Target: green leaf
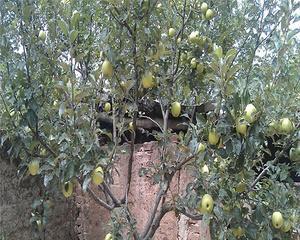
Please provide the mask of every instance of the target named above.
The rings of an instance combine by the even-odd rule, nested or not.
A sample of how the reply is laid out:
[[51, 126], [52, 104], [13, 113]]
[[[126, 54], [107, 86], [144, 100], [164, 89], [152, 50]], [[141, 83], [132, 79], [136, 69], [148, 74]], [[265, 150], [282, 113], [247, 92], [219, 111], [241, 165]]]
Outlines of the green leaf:
[[68, 27], [67, 23], [63, 20], [58, 20], [58, 24], [61, 30], [64, 34], [64, 35], [68, 36]]
[[72, 30], [70, 34], [70, 42], [73, 43], [74, 43], [74, 42], [76, 39], [78, 35], [78, 31], [76, 30]]

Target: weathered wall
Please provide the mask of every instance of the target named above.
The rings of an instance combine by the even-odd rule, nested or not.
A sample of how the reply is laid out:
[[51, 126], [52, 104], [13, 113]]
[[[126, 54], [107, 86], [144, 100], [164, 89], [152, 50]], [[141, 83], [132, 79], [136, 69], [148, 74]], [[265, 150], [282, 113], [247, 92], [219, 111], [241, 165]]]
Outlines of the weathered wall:
[[[62, 194], [56, 194], [55, 198], [54, 207], [51, 212], [50, 221], [47, 225], [46, 229], [45, 240], [55, 239], [56, 240], [102, 240], [111, 227], [108, 225], [109, 219], [109, 212], [103, 208], [99, 206], [89, 194], [84, 192], [77, 186], [73, 197], [67, 200], [62, 197]], [[37, 239], [29, 221], [31, 209], [31, 205], [34, 199], [39, 196], [40, 192], [38, 181], [38, 177], [28, 177], [20, 186], [15, 166], [8, 164], [6, 161], [0, 160], [0, 181], [1, 185], [0, 202], [0, 240], [29, 239]], [[153, 184], [152, 179], [146, 176], [139, 177], [139, 168], [148, 166], [158, 161], [159, 155], [157, 143], [152, 142], [136, 145], [136, 151], [134, 155], [131, 190], [128, 197], [130, 206], [132, 213], [137, 220], [137, 229], [141, 230], [144, 228], [153, 205], [158, 186]], [[177, 216], [172, 212], [165, 215], [155, 236], [156, 240], [191, 240], [195, 239], [208, 240], [209, 236], [208, 228], [199, 221], [192, 221], [181, 215]], [[118, 198], [123, 196], [127, 174], [128, 155], [124, 154], [118, 158], [117, 169], [114, 173], [114, 184], [111, 188]], [[175, 196], [184, 191], [186, 182], [190, 178], [187, 172], [184, 170], [175, 175], [168, 194], [168, 198]], [[94, 187], [94, 191], [101, 196], [101, 193]], [[1, 239], [4, 235], [5, 239]]]
[[[140, 232], [144, 228], [154, 203], [155, 198], [158, 186], [154, 184], [149, 176], [139, 177], [139, 169], [150, 165], [158, 161], [159, 155], [157, 143], [152, 142], [136, 145], [136, 151], [134, 155], [131, 190], [129, 194], [129, 205], [134, 216], [137, 220], [137, 228]], [[91, 240], [102, 239], [109, 230], [109, 226], [105, 224], [109, 217], [108, 211], [100, 207], [87, 193], [84, 193], [78, 188], [75, 200], [81, 208], [80, 215], [77, 221], [80, 231], [80, 240]], [[210, 240], [208, 228], [200, 221], [193, 221], [182, 215], [177, 216], [171, 212], [165, 215], [157, 232], [154, 239], [161, 240]], [[119, 197], [123, 196], [124, 192], [127, 175], [127, 171], [128, 155], [123, 155], [118, 158], [117, 170], [114, 179], [115, 181], [112, 187], [113, 192]], [[182, 170], [180, 173], [175, 175], [171, 185], [171, 188], [168, 194], [169, 198], [177, 195], [185, 190], [186, 184], [190, 178], [187, 170]], [[94, 189], [100, 195], [100, 192]]]
[[[36, 177], [29, 177], [20, 184], [17, 175], [17, 168], [12, 164], [10, 164], [6, 161], [0, 159], [0, 239], [3, 240], [20, 240], [18, 239], [31, 240], [38, 239], [30, 223], [31, 205], [35, 198], [39, 197], [40, 191], [38, 182]], [[49, 223], [45, 230], [45, 240], [76, 240], [73, 229], [74, 222], [73, 214], [74, 210], [72, 202], [64, 200], [61, 195], [55, 196], [53, 208], [49, 217]]]

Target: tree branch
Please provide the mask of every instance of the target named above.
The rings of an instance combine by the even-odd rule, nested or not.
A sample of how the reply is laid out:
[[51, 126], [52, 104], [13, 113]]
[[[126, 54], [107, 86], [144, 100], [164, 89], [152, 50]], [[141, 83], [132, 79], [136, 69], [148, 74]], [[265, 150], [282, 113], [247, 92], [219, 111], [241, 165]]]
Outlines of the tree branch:
[[89, 188], [87, 190], [91, 195], [96, 202], [103, 207], [109, 210], [115, 209], [114, 208], [115, 206], [114, 205], [112, 206], [108, 204], [103, 200], [97, 197], [95, 193]]

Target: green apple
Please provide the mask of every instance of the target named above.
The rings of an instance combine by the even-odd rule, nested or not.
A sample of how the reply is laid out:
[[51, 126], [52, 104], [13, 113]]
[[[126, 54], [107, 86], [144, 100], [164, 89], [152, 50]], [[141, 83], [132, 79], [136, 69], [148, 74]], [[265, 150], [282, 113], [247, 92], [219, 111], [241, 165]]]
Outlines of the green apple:
[[110, 233], [109, 233], [105, 236], [104, 240], [113, 240], [113, 235]]
[[70, 181], [66, 182], [65, 182], [62, 187], [62, 189], [63, 195], [67, 198], [71, 196], [73, 192], [73, 183]]
[[104, 105], [104, 111], [107, 112], [111, 111], [111, 104], [108, 102], [107, 101]]
[[208, 9], [205, 14], [205, 19], [207, 20], [211, 20], [213, 18], [214, 14], [213, 10], [209, 9]]
[[274, 227], [274, 228], [279, 229], [281, 228], [284, 222], [283, 217], [281, 213], [276, 211], [276, 213], [275, 211], [272, 215], [272, 223]]
[[205, 2], [202, 3], [200, 8], [202, 13], [205, 14], [208, 9], [208, 4]]
[[192, 68], [195, 69], [197, 66], [197, 62], [196, 58], [192, 58], [190, 63]]
[[46, 39], [46, 35], [45, 31], [41, 30], [39, 33], [38, 38], [42, 41], [44, 42]]
[[197, 43], [199, 38], [199, 31], [193, 31], [189, 36], [188, 38], [191, 43]]
[[285, 221], [280, 229], [281, 231], [285, 232], [285, 233], [290, 231], [292, 226], [292, 224], [290, 222], [286, 221]]
[[216, 145], [219, 141], [220, 137], [216, 131], [215, 129], [211, 129], [213, 130], [209, 131], [208, 140], [209, 144], [214, 145]]
[[104, 180], [104, 173], [102, 167], [98, 166], [100, 167], [97, 167], [97, 168], [93, 170], [92, 175], [92, 180], [93, 184], [98, 185], [102, 184]]
[[171, 36], [171, 38], [174, 37], [176, 34], [176, 30], [174, 28], [170, 28], [168, 32], [170, 38]]
[[232, 231], [234, 236], [239, 239], [240, 238], [245, 234], [245, 230], [241, 227], [240, 226], [237, 228], [233, 228]]
[[236, 129], [237, 133], [238, 133], [245, 137], [247, 133], [247, 125], [244, 121], [243, 123], [243, 119], [238, 119], [238, 121], [236, 123]]
[[252, 104], [248, 104], [246, 107], [244, 112], [245, 116], [244, 115], [245, 120], [249, 123], [254, 123], [252, 122], [256, 121], [257, 114], [257, 110], [255, 106]]
[[173, 102], [171, 105], [171, 113], [173, 117], [178, 117], [180, 115], [181, 111], [181, 105], [180, 103], [176, 101], [177, 102]]
[[197, 151], [199, 153], [203, 153], [206, 149], [206, 145], [202, 143], [199, 143]]
[[178, 45], [181, 41], [181, 38], [179, 38], [181, 37], [177, 38], [177, 43]]
[[37, 175], [37, 174], [39, 170], [39, 162], [38, 160], [35, 160], [31, 161], [28, 165], [29, 172], [32, 176]]
[[213, 209], [214, 203], [213, 198], [210, 196], [212, 195], [206, 194], [202, 197], [201, 204], [201, 208], [204, 213], [211, 213]]
[[128, 129], [133, 131], [134, 130], [133, 123], [134, 122], [129, 122], [128, 128], [130, 128]]
[[300, 161], [300, 148], [299, 146], [296, 148], [291, 148], [289, 152], [289, 157], [291, 161]]
[[214, 53], [218, 58], [222, 58], [223, 56], [223, 51], [222, 47], [216, 47], [214, 51]]
[[113, 74], [113, 67], [111, 63], [106, 59], [103, 63], [102, 66], [102, 70], [103, 76], [107, 78], [111, 78]]
[[289, 118], [284, 118], [280, 120], [281, 126], [280, 124], [280, 129], [283, 133], [287, 134], [291, 133], [294, 129], [294, 125], [290, 120]]
[[207, 165], [205, 164], [201, 169], [201, 173], [204, 174], [209, 173], [209, 169]]
[[143, 88], [147, 89], [148, 88], [153, 88], [155, 85], [154, 77], [151, 72], [147, 72], [143, 77], [142, 80], [142, 84]]

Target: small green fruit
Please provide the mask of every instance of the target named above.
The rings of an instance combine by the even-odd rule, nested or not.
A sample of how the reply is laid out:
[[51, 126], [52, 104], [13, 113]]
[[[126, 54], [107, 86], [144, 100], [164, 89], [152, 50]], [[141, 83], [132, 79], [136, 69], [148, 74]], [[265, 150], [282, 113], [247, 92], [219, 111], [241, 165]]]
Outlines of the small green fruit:
[[34, 160], [30, 162], [28, 166], [29, 172], [32, 176], [38, 175], [37, 174], [39, 170], [39, 162], [38, 160]]
[[104, 111], [107, 112], [111, 111], [111, 104], [108, 102], [106, 102], [104, 106]]
[[208, 9], [208, 4], [205, 2], [202, 3], [200, 8], [202, 13], [205, 14]]
[[154, 77], [151, 72], [149, 72], [145, 74], [142, 79], [142, 84], [143, 88], [147, 89], [148, 88], [153, 88], [155, 85]]
[[198, 151], [196, 152], [200, 153], [203, 153], [206, 149], [206, 145], [202, 143], [199, 143], [198, 147]]
[[204, 213], [211, 213], [213, 209], [214, 203], [213, 198], [210, 196], [212, 195], [206, 194], [202, 197], [201, 204], [201, 209], [202, 209]]
[[196, 58], [192, 58], [191, 63], [190, 61], [191, 64], [191, 66], [194, 70], [197, 66], [197, 62]]
[[213, 10], [210, 9], [209, 8], [206, 12], [205, 16], [206, 20], [211, 20], [213, 18], [214, 14]]
[[107, 78], [111, 78], [113, 74], [113, 67], [111, 63], [106, 59], [103, 63], [102, 66], [102, 70], [103, 76]]
[[71, 196], [73, 192], [73, 183], [69, 181], [67, 183], [66, 181], [62, 187], [63, 195], [67, 198]]
[[244, 122], [242, 122], [242, 119], [239, 119], [236, 124], [236, 129], [237, 133], [241, 134], [244, 138], [245, 137], [247, 133], [247, 124]]
[[283, 133], [287, 134], [290, 134], [294, 129], [294, 124], [288, 119], [290, 118], [284, 118], [280, 120], [281, 124], [280, 129]]
[[170, 28], [168, 32], [170, 38], [171, 36], [171, 38], [174, 37], [176, 34], [176, 30], [174, 28]]
[[40, 40], [44, 42], [46, 39], [46, 35], [45, 31], [42, 30], [40, 31], [38, 36]]
[[193, 31], [189, 36], [188, 38], [191, 43], [197, 43], [199, 38], [199, 31]]
[[215, 129], [212, 129], [210, 132], [209, 130], [208, 141], [211, 145], [216, 145], [219, 141], [220, 137], [216, 131]]
[[173, 117], [178, 117], [180, 115], [181, 111], [181, 104], [178, 102], [173, 102], [171, 106], [171, 113]]
[[249, 123], [254, 123], [252, 122], [256, 121], [257, 115], [256, 117], [257, 113], [257, 110], [253, 104], [248, 104], [245, 109], [244, 114], [245, 112], [245, 117], [244, 115], [245, 120]]
[[274, 228], [279, 229], [282, 227], [283, 223], [283, 217], [281, 213], [279, 212], [274, 212], [272, 215], [272, 223], [274, 227]]

